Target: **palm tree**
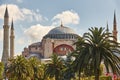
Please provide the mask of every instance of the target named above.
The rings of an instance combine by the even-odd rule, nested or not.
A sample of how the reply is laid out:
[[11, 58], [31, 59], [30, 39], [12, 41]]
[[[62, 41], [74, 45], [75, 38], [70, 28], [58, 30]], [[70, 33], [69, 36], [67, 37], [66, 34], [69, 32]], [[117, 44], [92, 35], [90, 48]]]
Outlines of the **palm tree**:
[[29, 63], [32, 68], [34, 72], [33, 76], [34, 74], [33, 79], [33, 80], [38, 79], [38, 80], [42, 80], [43, 78], [44, 72], [43, 68], [44, 70], [44, 67], [40, 60], [39, 59], [35, 57], [32, 57], [29, 59]]
[[62, 80], [66, 79], [64, 80], [72, 80], [70, 79], [75, 78], [75, 74], [74, 70], [71, 66], [71, 65], [73, 61], [71, 55], [72, 54], [68, 54], [66, 59], [64, 61], [65, 67], [63, 73], [64, 79]]
[[8, 79], [17, 80], [29, 80], [33, 75], [33, 71], [31, 67], [28, 62], [28, 60], [21, 56], [17, 56], [17, 58], [9, 60], [9, 62], [7, 66], [6, 74], [8, 78]]
[[59, 57], [55, 54], [53, 54], [51, 58], [52, 59], [50, 63], [46, 64], [45, 69], [45, 76], [47, 76], [51, 78], [55, 77], [55, 80], [61, 80], [62, 76], [61, 78], [62, 72], [62, 70], [64, 67], [63, 63], [60, 57]]
[[[107, 33], [103, 30], [105, 29], [101, 27], [100, 28], [94, 27], [93, 29], [93, 27], [89, 29], [90, 32], [84, 34], [82, 38], [81, 38], [75, 43], [77, 48], [76, 49], [74, 53], [72, 54], [74, 54], [76, 59], [75, 60], [73, 63], [74, 68], [79, 71], [79, 76], [81, 72], [86, 69], [91, 72], [94, 71], [95, 79], [95, 80], [99, 80], [100, 70], [100, 66], [101, 62], [104, 62], [104, 64], [106, 68], [106, 69], [108, 73], [111, 69], [113, 73], [120, 74], [120, 68], [119, 63], [120, 65], [120, 58], [115, 54], [120, 54], [120, 48], [119, 43], [113, 40], [114, 38], [115, 37], [111, 36], [111, 33]], [[90, 68], [87, 68], [88, 67]]]
[[[85, 64], [85, 59], [84, 61], [86, 54], [87, 56], [88, 51], [87, 48], [86, 49], [84, 48], [88, 46], [87, 45], [85, 42], [85, 40], [81, 37], [79, 37], [77, 42], [75, 43], [76, 47], [76, 50], [72, 52], [71, 56], [72, 55], [74, 58], [75, 56], [75, 59], [72, 64], [72, 68], [76, 71], [74, 72], [78, 72], [79, 80], [80, 80], [81, 74], [82, 71], [83, 73], [84, 69], [87, 69], [87, 66]], [[88, 56], [89, 56], [89, 55], [88, 54]], [[86, 60], [87, 60], [87, 59], [86, 58]], [[87, 61], [86, 62], [87, 64]]]

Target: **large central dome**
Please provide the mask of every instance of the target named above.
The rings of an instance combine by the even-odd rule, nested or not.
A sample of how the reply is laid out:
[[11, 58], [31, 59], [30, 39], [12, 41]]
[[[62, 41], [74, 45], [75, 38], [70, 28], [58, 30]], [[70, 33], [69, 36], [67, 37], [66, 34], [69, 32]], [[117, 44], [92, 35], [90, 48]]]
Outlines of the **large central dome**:
[[53, 28], [50, 32], [49, 30], [48, 34], [72, 34], [70, 33], [75, 34], [74, 30], [71, 29], [62, 25], [58, 26], [60, 27]]
[[79, 36], [76, 34], [75, 35], [75, 31], [69, 28], [62, 25], [61, 25], [58, 27], [54, 28], [48, 32], [49, 33], [42, 38], [46, 38], [57, 39], [75, 39]]

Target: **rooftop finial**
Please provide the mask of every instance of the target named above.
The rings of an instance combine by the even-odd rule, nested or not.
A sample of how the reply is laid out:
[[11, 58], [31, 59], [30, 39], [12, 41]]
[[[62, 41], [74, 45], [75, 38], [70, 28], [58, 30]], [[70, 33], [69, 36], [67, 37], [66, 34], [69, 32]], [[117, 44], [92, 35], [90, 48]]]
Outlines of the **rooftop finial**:
[[63, 27], [63, 24], [61, 20], [61, 27]]

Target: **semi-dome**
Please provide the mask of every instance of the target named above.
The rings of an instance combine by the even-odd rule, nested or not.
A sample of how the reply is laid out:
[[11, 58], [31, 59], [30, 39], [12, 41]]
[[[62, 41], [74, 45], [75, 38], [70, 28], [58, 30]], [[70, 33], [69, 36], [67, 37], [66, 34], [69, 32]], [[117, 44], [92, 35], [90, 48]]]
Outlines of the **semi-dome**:
[[75, 31], [72, 29], [68, 27], [66, 27], [62, 25], [58, 26], [60, 27], [53, 28], [50, 32], [49, 30], [48, 34], [72, 34], [70, 33], [75, 34]]
[[35, 46], [40, 47], [41, 46], [41, 42], [35, 42], [37, 43], [32, 43], [32, 44], [28, 46], [30, 47], [37, 47]]
[[58, 27], [54, 28], [48, 32], [48, 34], [43, 37], [45, 39], [46, 38], [59, 39], [75, 39], [79, 36], [78, 35], [74, 33], [76, 32], [72, 29], [68, 27], [66, 27], [62, 25], [61, 25]]

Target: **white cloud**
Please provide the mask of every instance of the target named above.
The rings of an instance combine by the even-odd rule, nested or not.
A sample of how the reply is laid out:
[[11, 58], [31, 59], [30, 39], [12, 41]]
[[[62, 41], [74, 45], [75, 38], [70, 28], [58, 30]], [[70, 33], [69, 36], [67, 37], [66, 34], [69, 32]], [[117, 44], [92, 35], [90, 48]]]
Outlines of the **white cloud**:
[[3, 41], [3, 29], [0, 29], [0, 41]]
[[33, 42], [40, 41], [43, 37], [44, 35], [48, 33], [48, 31], [49, 31], [53, 28], [55, 27], [53, 26], [45, 26], [38, 24], [36, 25], [34, 25], [24, 31], [24, 35], [25, 34], [28, 39], [29, 37], [29, 42], [32, 43]]
[[17, 40], [17, 44], [21, 45], [25, 44], [25, 39], [24, 38], [20, 38]]
[[54, 21], [53, 24], [54, 25], [59, 24], [61, 20], [63, 23], [64, 24], [79, 24], [80, 17], [79, 16], [75, 11], [71, 10], [72, 11], [66, 10], [68, 11], [63, 11], [63, 12], [58, 14], [55, 16], [54, 16], [52, 20]]
[[[12, 18], [13, 16], [14, 20], [23, 20], [24, 16], [24, 15], [20, 10], [18, 7], [18, 6], [10, 4], [8, 6], [7, 4], [9, 15], [9, 17]], [[2, 5], [0, 6], [0, 10], [1, 14], [0, 12], [0, 18], [3, 19], [4, 17], [4, 16], [6, 5]]]
[[[12, 17], [13, 18], [15, 22], [17, 20], [21, 20], [34, 21], [39, 21], [44, 20], [44, 16], [43, 18], [42, 15], [39, 14], [34, 11], [31, 10], [26, 8], [20, 8], [16, 5], [12, 4], [9, 4], [7, 5], [10, 19], [10, 21]], [[0, 8], [0, 19], [3, 19], [4, 17], [4, 16], [6, 5], [1, 5]]]
[[39, 14], [31, 10], [24, 8], [21, 10], [22, 12], [25, 16], [24, 18], [26, 19], [30, 19], [30, 21], [37, 20], [35, 21], [39, 21], [43, 20], [43, 17]]
[[36, 8], [36, 12], [39, 12], [41, 10], [37, 9]]

